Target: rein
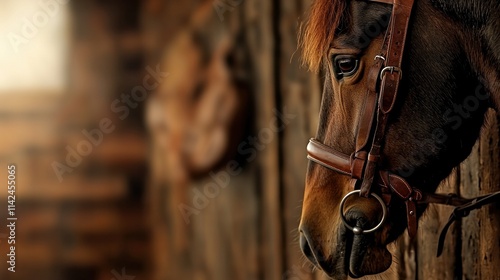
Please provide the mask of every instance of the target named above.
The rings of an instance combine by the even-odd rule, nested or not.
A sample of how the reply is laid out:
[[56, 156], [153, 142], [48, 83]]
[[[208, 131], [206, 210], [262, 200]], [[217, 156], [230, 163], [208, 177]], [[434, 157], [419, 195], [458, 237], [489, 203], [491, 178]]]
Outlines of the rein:
[[[445, 237], [448, 229], [455, 220], [467, 216], [471, 210], [478, 209], [487, 204], [496, 202], [500, 192], [470, 199], [462, 198], [454, 194], [445, 195], [425, 193], [416, 188], [411, 187], [405, 179], [387, 170], [381, 170], [377, 168], [385, 138], [387, 122], [396, 100], [400, 81], [402, 77], [402, 62], [404, 47], [414, 0], [367, 0], [365, 1], [392, 4], [391, 20], [386, 32], [380, 53], [374, 57], [374, 63], [368, 71], [367, 98], [359, 120], [356, 138], [356, 150], [349, 156], [330, 147], [315, 139], [311, 139], [307, 147], [308, 159], [329, 169], [356, 179], [355, 190], [346, 195], [342, 200], [340, 207], [341, 217], [346, 227], [356, 234], [368, 234], [380, 228], [385, 221], [390, 204], [393, 197], [405, 202], [408, 234], [413, 239], [417, 232], [417, 204], [440, 204], [456, 206], [447, 223], [441, 233], [438, 246], [438, 256], [442, 254]], [[363, 197], [375, 197], [382, 206], [383, 214], [381, 221], [373, 229], [363, 229], [349, 225], [343, 212], [344, 203], [348, 197], [357, 193]], [[380, 191], [380, 196], [371, 191], [374, 184], [378, 186]]]

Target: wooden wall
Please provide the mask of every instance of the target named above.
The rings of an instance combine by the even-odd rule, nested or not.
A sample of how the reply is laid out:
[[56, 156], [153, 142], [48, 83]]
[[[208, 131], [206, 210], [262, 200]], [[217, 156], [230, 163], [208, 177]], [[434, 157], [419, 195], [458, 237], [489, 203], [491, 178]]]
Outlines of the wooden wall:
[[[128, 118], [122, 121], [110, 109], [111, 102], [142, 81], [142, 51], [138, 25], [137, 1], [106, 3], [99, 1], [71, 1], [69, 5], [71, 18], [70, 52], [67, 56], [67, 87], [58, 92], [33, 89], [29, 91], [4, 93], [0, 105], [0, 163], [3, 169], [9, 164], [17, 165], [17, 178], [16, 204], [18, 220], [16, 245], [17, 253], [16, 273], [8, 272], [5, 260], [8, 245], [4, 236], [5, 223], [0, 230], [0, 248], [1, 254], [0, 279], [62, 279], [115, 279], [114, 271], [120, 276], [124, 267], [127, 274], [143, 279], [151, 279], [149, 232], [146, 222], [147, 215], [142, 198], [144, 182], [147, 151], [141, 120], [143, 114], [140, 108], [132, 112]], [[59, 181], [52, 166], [53, 162], [65, 163], [68, 147], [74, 148], [86, 138], [81, 131], [97, 129], [102, 118], [111, 118], [116, 127], [114, 133], [103, 136], [102, 143], [94, 146], [91, 151], [72, 172], [65, 172]], [[0, 206], [6, 210], [7, 188], [0, 192]], [[0, 218], [5, 222], [7, 211], [1, 211]], [[0, 179], [6, 183], [6, 172], [1, 172]]]
[[[0, 132], [3, 136], [0, 145], [0, 164], [5, 167], [15, 163], [17, 172], [16, 207], [17, 224], [16, 231], [16, 273], [7, 271], [7, 262], [0, 263], [0, 278], [12, 280], [33, 279], [55, 280], [76, 279], [111, 279], [113, 270], [119, 271], [125, 266], [132, 275], [148, 278], [149, 250], [149, 231], [144, 220], [145, 212], [141, 201], [131, 195], [127, 176], [120, 172], [95, 169], [89, 173], [85, 162], [70, 174], [65, 174], [62, 183], [57, 179], [51, 164], [55, 161], [63, 162], [66, 155], [65, 145], [74, 145], [65, 141], [64, 136], [78, 136], [79, 132], [62, 125], [58, 118], [66, 103], [63, 93], [33, 93], [22, 92], [3, 96], [0, 108]], [[2, 228], [0, 232], [0, 250], [4, 261], [10, 245], [6, 242], [6, 231]], [[5, 208], [8, 194], [7, 190], [0, 192], [0, 205]], [[7, 217], [7, 211], [2, 211], [0, 217], [4, 222]], [[2, 172], [0, 179], [6, 182], [8, 173]]]
[[[225, 31], [236, 43], [234, 47], [249, 55], [243, 74], [251, 81], [252, 99], [247, 105], [252, 111], [252, 123], [246, 130], [246, 138], [239, 141], [244, 147], [255, 151], [255, 157], [245, 158], [241, 162], [243, 170], [238, 176], [231, 176], [229, 186], [221, 190], [220, 194], [210, 199], [210, 203], [196, 215], [190, 216], [190, 223], [179, 225], [176, 221], [180, 215], [177, 206], [184, 203], [191, 205], [196, 193], [203, 190], [204, 185], [214, 180], [208, 176], [194, 180], [182, 190], [183, 201], [173, 199], [179, 187], [165, 176], [166, 156], [170, 151], [161, 145], [161, 127], [153, 129], [153, 156], [151, 161], [152, 169], [158, 172], [152, 176], [150, 194], [152, 201], [154, 232], [156, 279], [261, 279], [323, 279], [320, 273], [314, 273], [301, 255], [296, 235], [299, 219], [306, 165], [304, 149], [309, 137], [315, 132], [320, 98], [320, 82], [317, 76], [301, 68], [297, 48], [297, 34], [300, 20], [308, 6], [308, 1], [283, 1], [279, 3], [258, 0], [254, 1], [232, 1], [241, 3], [223, 13], [223, 21], [219, 18], [216, 10], [212, 10], [216, 25], [225, 26]], [[169, 42], [175, 41], [176, 33], [176, 18], [188, 22], [191, 15], [196, 13], [197, 6], [186, 3], [176, 9], [177, 4], [151, 2], [166, 15], [177, 14], [172, 21], [165, 23], [168, 33], [158, 29], [146, 31], [152, 38], [167, 38], [163, 42], [164, 49], [169, 49]], [[178, 229], [189, 240], [185, 248], [176, 248]], [[267, 134], [275, 122], [283, 129]], [[151, 56], [150, 63], [161, 60], [161, 51], [155, 56]], [[160, 16], [146, 16], [147, 20], [159, 22]], [[280, 119], [275, 112], [288, 115], [288, 119]], [[251, 138], [258, 142], [250, 149]], [[229, 3], [230, 1], [216, 1], [212, 4]], [[151, 15], [159, 12], [151, 9]], [[195, 4], [204, 1], [190, 1]], [[181, 229], [173, 227], [177, 223]], [[175, 69], [170, 73], [175, 76]]]
[[[452, 211], [452, 207], [440, 206], [430, 206], [421, 220], [419, 226], [419, 233], [415, 241], [411, 245], [407, 239], [400, 245], [401, 250], [399, 255], [402, 260], [402, 267], [407, 268], [400, 271], [400, 276], [409, 279], [498, 279], [500, 276], [499, 271], [493, 268], [499, 266], [499, 256], [497, 252], [500, 245], [499, 231], [500, 211], [498, 204], [493, 204], [476, 211], [471, 212], [469, 216], [460, 221], [455, 222], [449, 230], [445, 244], [443, 255], [438, 258], [436, 256], [438, 238]], [[474, 197], [500, 190], [500, 181], [497, 172], [500, 167], [498, 159], [499, 147], [498, 114], [491, 110], [488, 114], [487, 121], [483, 129], [482, 134], [467, 160], [463, 162], [439, 188], [437, 192], [446, 193], [458, 193], [465, 197]]]

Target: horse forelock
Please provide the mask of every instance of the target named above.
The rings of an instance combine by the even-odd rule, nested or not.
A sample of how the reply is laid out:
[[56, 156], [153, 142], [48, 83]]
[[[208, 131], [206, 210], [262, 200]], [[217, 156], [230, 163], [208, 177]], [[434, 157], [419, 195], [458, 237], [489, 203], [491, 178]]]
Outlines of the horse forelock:
[[313, 2], [310, 11], [309, 16], [300, 35], [299, 41], [302, 48], [304, 62], [312, 71], [317, 71], [321, 63], [323, 55], [333, 40], [335, 34], [338, 29], [343, 26], [347, 26], [347, 5], [346, 0], [317, 0]]

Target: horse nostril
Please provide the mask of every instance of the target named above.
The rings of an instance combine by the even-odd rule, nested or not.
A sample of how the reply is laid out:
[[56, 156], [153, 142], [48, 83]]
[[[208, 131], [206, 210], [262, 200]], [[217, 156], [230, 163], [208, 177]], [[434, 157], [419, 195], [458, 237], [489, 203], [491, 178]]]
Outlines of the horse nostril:
[[360, 229], [368, 229], [367, 226], [370, 227], [368, 220], [368, 218], [362, 211], [352, 209], [354, 210], [349, 210], [345, 215], [347, 221], [350, 226], [353, 227]]
[[300, 242], [299, 240], [301, 250], [303, 253], [307, 258], [310, 261], [315, 265], [317, 265], [317, 262], [312, 249], [304, 233], [301, 233], [300, 236]]

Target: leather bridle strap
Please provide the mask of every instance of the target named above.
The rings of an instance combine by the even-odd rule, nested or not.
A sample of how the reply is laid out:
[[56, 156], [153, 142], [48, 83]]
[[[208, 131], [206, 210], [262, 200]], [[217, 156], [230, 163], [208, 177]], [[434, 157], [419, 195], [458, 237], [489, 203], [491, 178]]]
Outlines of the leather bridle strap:
[[486, 195], [474, 198], [475, 199], [470, 199], [468, 203], [463, 204], [455, 208], [450, 216], [448, 221], [442, 230], [439, 239], [437, 253], [438, 258], [442, 254], [446, 235], [449, 228], [453, 222], [464, 217], [468, 216], [471, 210], [479, 209], [484, 206], [492, 203], [499, 202], [500, 195], [500, 191]]
[[[376, 126], [372, 144], [367, 158], [368, 162], [366, 164], [363, 181], [361, 185], [360, 192], [360, 196], [368, 197], [376, 174], [377, 164], [381, 155], [381, 150], [385, 137], [386, 129], [389, 116], [394, 106], [397, 97], [400, 81], [402, 77], [402, 62], [404, 49], [414, 0], [393, 0], [393, 7], [391, 17], [391, 23], [389, 27], [389, 40], [385, 60], [385, 66], [380, 73], [381, 82], [377, 118]], [[385, 0], [381, 2], [387, 3]], [[379, 2], [379, 0], [374, 1]]]
[[351, 158], [350, 156], [337, 151], [332, 148], [328, 146], [323, 144], [315, 139], [310, 139], [307, 149], [308, 154], [307, 157], [308, 159], [321, 165], [327, 168], [346, 175], [351, 175], [349, 176], [354, 177], [351, 172]]
[[[449, 228], [454, 221], [460, 218], [468, 216], [471, 210], [478, 209], [485, 205], [499, 201], [500, 197], [500, 191], [495, 193], [470, 199], [460, 197], [455, 194], [442, 194], [424, 193], [417, 189], [412, 188], [403, 178], [387, 171], [379, 171], [379, 175], [376, 182], [380, 187], [382, 193], [389, 196], [388, 203], [390, 203], [390, 197], [396, 196], [406, 204], [407, 209], [408, 233], [410, 237], [415, 236], [417, 229], [417, 223], [416, 206], [423, 204], [436, 204], [456, 206], [447, 223], [442, 230], [439, 238], [438, 249], [438, 256], [442, 254], [446, 234]], [[311, 139], [307, 147], [308, 155], [308, 159], [325, 167], [345, 175], [349, 175], [353, 177], [350, 171], [352, 157], [337, 151], [321, 143], [315, 139]]]
[[[376, 176], [378, 184], [395, 193], [405, 202], [407, 210], [408, 232], [413, 237], [416, 233], [417, 228], [416, 209], [416, 201], [419, 197], [418, 192], [411, 188], [403, 178], [387, 172], [377, 172], [377, 164], [380, 157], [381, 149], [384, 140], [388, 118], [396, 99], [402, 72], [401, 68], [403, 53], [409, 22], [414, 0], [367, 0], [369, 1], [393, 4], [391, 20], [385, 36], [380, 54], [375, 58], [375, 62], [370, 69], [368, 79], [368, 90], [364, 108], [361, 113], [356, 140], [356, 149], [350, 156], [336, 151], [332, 148], [322, 144], [316, 140], [311, 140], [308, 146], [308, 159], [341, 173], [361, 181], [360, 187], [360, 196], [369, 197]], [[377, 86], [380, 79], [380, 92], [377, 99]], [[376, 112], [376, 122], [372, 121]], [[371, 143], [367, 142], [372, 139]]]
[[[422, 200], [423, 196], [419, 190], [413, 188], [401, 177], [386, 171], [379, 171], [378, 174], [376, 183], [379, 185], [382, 192], [387, 195], [395, 195], [402, 201], [405, 203], [407, 215], [407, 222], [408, 234], [413, 238], [417, 232], [417, 217], [416, 213], [417, 203]], [[356, 179], [361, 179], [350, 171], [354, 158], [340, 152], [339, 152], [315, 139], [310, 139], [309, 143], [307, 147], [308, 154], [307, 158], [312, 161], [321, 165], [327, 168]]]

